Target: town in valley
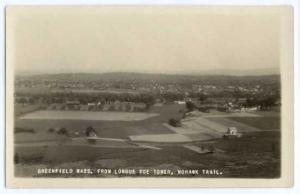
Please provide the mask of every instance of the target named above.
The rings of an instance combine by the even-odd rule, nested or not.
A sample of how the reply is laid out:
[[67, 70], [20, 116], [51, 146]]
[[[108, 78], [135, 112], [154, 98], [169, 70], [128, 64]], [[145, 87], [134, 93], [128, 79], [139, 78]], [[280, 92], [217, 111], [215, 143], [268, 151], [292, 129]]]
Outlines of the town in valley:
[[[223, 75], [172, 74], [117, 72], [109, 73], [68, 73], [46, 74], [16, 74], [14, 85], [14, 153], [15, 175], [19, 177], [101, 177], [136, 176], [136, 174], [90, 173], [39, 173], [37, 169], [75, 169], [91, 169], [95, 172], [100, 169], [133, 169], [138, 172], [146, 172], [165, 169], [169, 172], [182, 172], [181, 174], [165, 173], [160, 176], [187, 177], [214, 177], [275, 178], [280, 176], [280, 148], [281, 120], [280, 113], [281, 106], [280, 75], [249, 75], [243, 76]], [[142, 173], [141, 176], [156, 176], [156, 174]], [[183, 173], [196, 171], [200, 173]]]

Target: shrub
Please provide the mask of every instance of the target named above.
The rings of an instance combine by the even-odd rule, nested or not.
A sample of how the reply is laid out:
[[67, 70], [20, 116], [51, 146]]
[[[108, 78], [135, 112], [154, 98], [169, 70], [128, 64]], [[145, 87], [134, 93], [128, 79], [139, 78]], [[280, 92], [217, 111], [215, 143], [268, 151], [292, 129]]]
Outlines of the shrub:
[[68, 133], [67, 129], [64, 128], [60, 128], [57, 132], [57, 134], [63, 135], [67, 135]]
[[86, 136], [91, 136], [91, 134], [97, 134], [95, 129], [91, 126], [90, 126], [86, 128], [85, 132]]
[[181, 121], [177, 119], [172, 118], [172, 119], [169, 120], [169, 124], [174, 127], [180, 127], [181, 125]]
[[186, 107], [188, 111], [189, 112], [193, 111], [196, 107], [194, 103], [190, 101], [187, 101], [186, 103]]
[[48, 132], [51, 133], [55, 132], [55, 129], [51, 128], [50, 129], [49, 127]]

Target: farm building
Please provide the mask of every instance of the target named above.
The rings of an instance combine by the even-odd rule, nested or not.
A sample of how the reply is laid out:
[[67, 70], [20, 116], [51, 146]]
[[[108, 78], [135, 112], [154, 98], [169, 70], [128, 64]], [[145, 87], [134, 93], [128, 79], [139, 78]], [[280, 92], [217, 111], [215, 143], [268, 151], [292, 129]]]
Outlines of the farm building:
[[95, 111], [100, 110], [101, 103], [99, 103], [101, 102], [97, 103], [92, 102], [87, 104], [87, 108], [88, 110], [92, 110]]
[[175, 104], [186, 104], [186, 102], [184, 101], [174, 101]]
[[228, 127], [228, 130], [227, 131], [224, 135], [225, 139], [226, 138], [241, 137], [243, 135], [240, 133], [238, 133], [238, 131], [236, 127]]

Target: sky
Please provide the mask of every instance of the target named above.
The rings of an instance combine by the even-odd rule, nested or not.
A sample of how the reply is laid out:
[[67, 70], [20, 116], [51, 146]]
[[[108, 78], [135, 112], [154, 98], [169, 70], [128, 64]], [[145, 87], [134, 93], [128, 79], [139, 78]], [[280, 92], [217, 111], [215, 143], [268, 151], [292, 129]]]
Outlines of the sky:
[[285, 10], [277, 7], [262, 8], [254, 7], [250, 8], [236, 7], [142, 7], [94, 7], [90, 6], [78, 7], [11, 7], [7, 9], [7, 41], [8, 47], [7, 51], [17, 72], [42, 73], [94, 73], [117, 72], [132, 72], [178, 74], [188, 74], [242, 72], [259, 72], [265, 74], [279, 72], [280, 62], [281, 14]]

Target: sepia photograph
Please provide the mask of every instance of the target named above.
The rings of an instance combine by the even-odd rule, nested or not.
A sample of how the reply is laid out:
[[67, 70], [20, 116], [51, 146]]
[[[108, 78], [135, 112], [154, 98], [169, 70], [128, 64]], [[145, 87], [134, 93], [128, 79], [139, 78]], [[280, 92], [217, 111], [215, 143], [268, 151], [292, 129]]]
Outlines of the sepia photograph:
[[231, 186], [238, 183], [242, 186], [252, 185], [259, 186], [292, 186], [293, 179], [293, 7], [284, 6], [93, 6], [7, 6], [6, 11], [6, 146], [7, 183], [12, 186], [31, 187], [50, 186], [58, 186], [70, 181], [67, 185], [76, 187], [76, 180], [89, 181], [93, 187], [114, 186], [116, 181], [122, 181], [123, 187], [126, 183], [142, 185], [141, 180], [150, 186], [158, 186], [166, 180], [169, 187], [172, 181], [177, 186], [210, 186], [215, 181], [218, 186]]

